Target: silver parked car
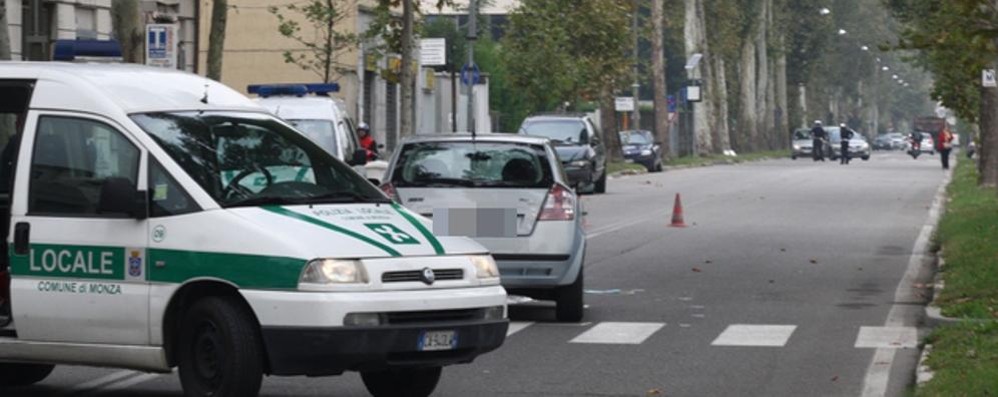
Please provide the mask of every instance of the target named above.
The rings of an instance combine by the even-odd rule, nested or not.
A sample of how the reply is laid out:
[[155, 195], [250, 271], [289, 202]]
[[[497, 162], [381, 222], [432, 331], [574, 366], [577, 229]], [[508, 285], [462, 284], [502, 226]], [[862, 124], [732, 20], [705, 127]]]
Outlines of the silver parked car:
[[[865, 136], [856, 131], [853, 136], [849, 141], [849, 154], [851, 158], [860, 158], [865, 161], [869, 160], [871, 155], [871, 147], [867, 141]], [[828, 132], [831, 149], [830, 156], [833, 161], [838, 160], [841, 154], [841, 128], [836, 127], [834, 128], [825, 128]]]
[[475, 137], [463, 134], [412, 137], [403, 142], [390, 161], [382, 188], [404, 206], [426, 217], [432, 217], [435, 232], [445, 235], [463, 235], [471, 237], [489, 249], [498, 264], [503, 285], [511, 294], [556, 301], [556, 316], [559, 321], [580, 321], [583, 315], [583, 267], [586, 245], [581, 216], [580, 201], [571, 188], [554, 147], [547, 138], [506, 134], [480, 134]]

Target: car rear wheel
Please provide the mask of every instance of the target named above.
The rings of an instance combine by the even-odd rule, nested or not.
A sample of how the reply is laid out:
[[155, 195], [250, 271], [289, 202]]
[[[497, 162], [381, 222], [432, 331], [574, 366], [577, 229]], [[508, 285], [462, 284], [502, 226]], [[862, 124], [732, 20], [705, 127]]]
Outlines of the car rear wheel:
[[863, 161], [868, 161], [870, 158], [870, 156], [865, 156], [861, 157]]
[[556, 319], [561, 322], [578, 322], [582, 320], [584, 313], [584, 301], [583, 297], [584, 293], [584, 284], [583, 269], [580, 268], [579, 273], [575, 281], [569, 285], [558, 287], [556, 294]]
[[594, 187], [594, 193], [601, 194], [606, 192], [606, 182], [607, 178], [606, 171], [604, 171], [604, 172], [600, 178], [595, 182]]
[[55, 365], [40, 364], [2, 363], [0, 363], [0, 388], [7, 387], [13, 387], [28, 386], [41, 381], [48, 377], [54, 369]]
[[257, 330], [258, 326], [242, 304], [234, 299], [225, 297], [207, 297], [194, 304], [184, 316], [178, 349], [179, 375], [184, 392], [189, 396], [241, 397], [258, 395], [262, 383], [263, 367], [262, 344]]
[[366, 389], [375, 397], [425, 397], [430, 396], [438, 384], [442, 371], [442, 367], [430, 367], [428, 368], [414, 368], [392, 369], [382, 371], [362, 372], [361, 377]]

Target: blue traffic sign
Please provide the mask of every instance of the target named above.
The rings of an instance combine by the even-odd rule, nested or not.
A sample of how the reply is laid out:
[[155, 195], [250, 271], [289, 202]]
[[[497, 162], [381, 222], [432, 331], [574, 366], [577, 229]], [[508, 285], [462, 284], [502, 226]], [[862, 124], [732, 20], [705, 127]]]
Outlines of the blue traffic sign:
[[479, 67], [475, 64], [469, 65], [467, 64], [462, 67], [460, 75], [461, 80], [462, 84], [467, 85], [478, 85], [481, 81], [481, 75]]

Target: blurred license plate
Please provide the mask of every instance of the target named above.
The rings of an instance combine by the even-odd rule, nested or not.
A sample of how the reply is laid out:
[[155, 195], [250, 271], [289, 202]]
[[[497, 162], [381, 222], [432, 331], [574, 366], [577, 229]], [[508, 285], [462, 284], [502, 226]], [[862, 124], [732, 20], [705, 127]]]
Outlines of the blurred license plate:
[[435, 235], [446, 236], [457, 236], [499, 238], [509, 238], [516, 237], [518, 216], [516, 208], [434, 208], [433, 213], [433, 231]]
[[433, 351], [452, 350], [456, 348], [457, 344], [457, 337], [456, 332], [452, 330], [446, 331], [426, 331], [421, 334], [418, 343], [418, 351]]

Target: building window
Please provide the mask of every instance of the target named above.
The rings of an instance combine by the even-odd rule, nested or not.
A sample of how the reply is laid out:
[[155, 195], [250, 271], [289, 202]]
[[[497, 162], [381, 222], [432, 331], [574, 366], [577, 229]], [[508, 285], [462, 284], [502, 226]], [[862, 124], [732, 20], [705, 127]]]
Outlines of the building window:
[[390, 150], [394, 149], [396, 145], [398, 137], [398, 95], [399, 85], [391, 82], [386, 82], [386, 90], [385, 105], [386, 109], [385, 116], [385, 139], [386, 147]]
[[372, 71], [365, 71], [364, 74], [363, 97], [363, 116], [362, 121], [366, 123], [370, 126], [372, 126], [372, 120], [374, 97], [373, 99], [376, 74]]
[[51, 59], [50, 52], [50, 46], [52, 26], [52, 20], [54, 13], [55, 4], [38, 0], [23, 0], [22, 5], [22, 59], [29, 61], [46, 61]]
[[98, 38], [97, 34], [96, 9], [80, 7], [75, 8], [76, 33], [77, 39], [89, 39], [93, 40]]

